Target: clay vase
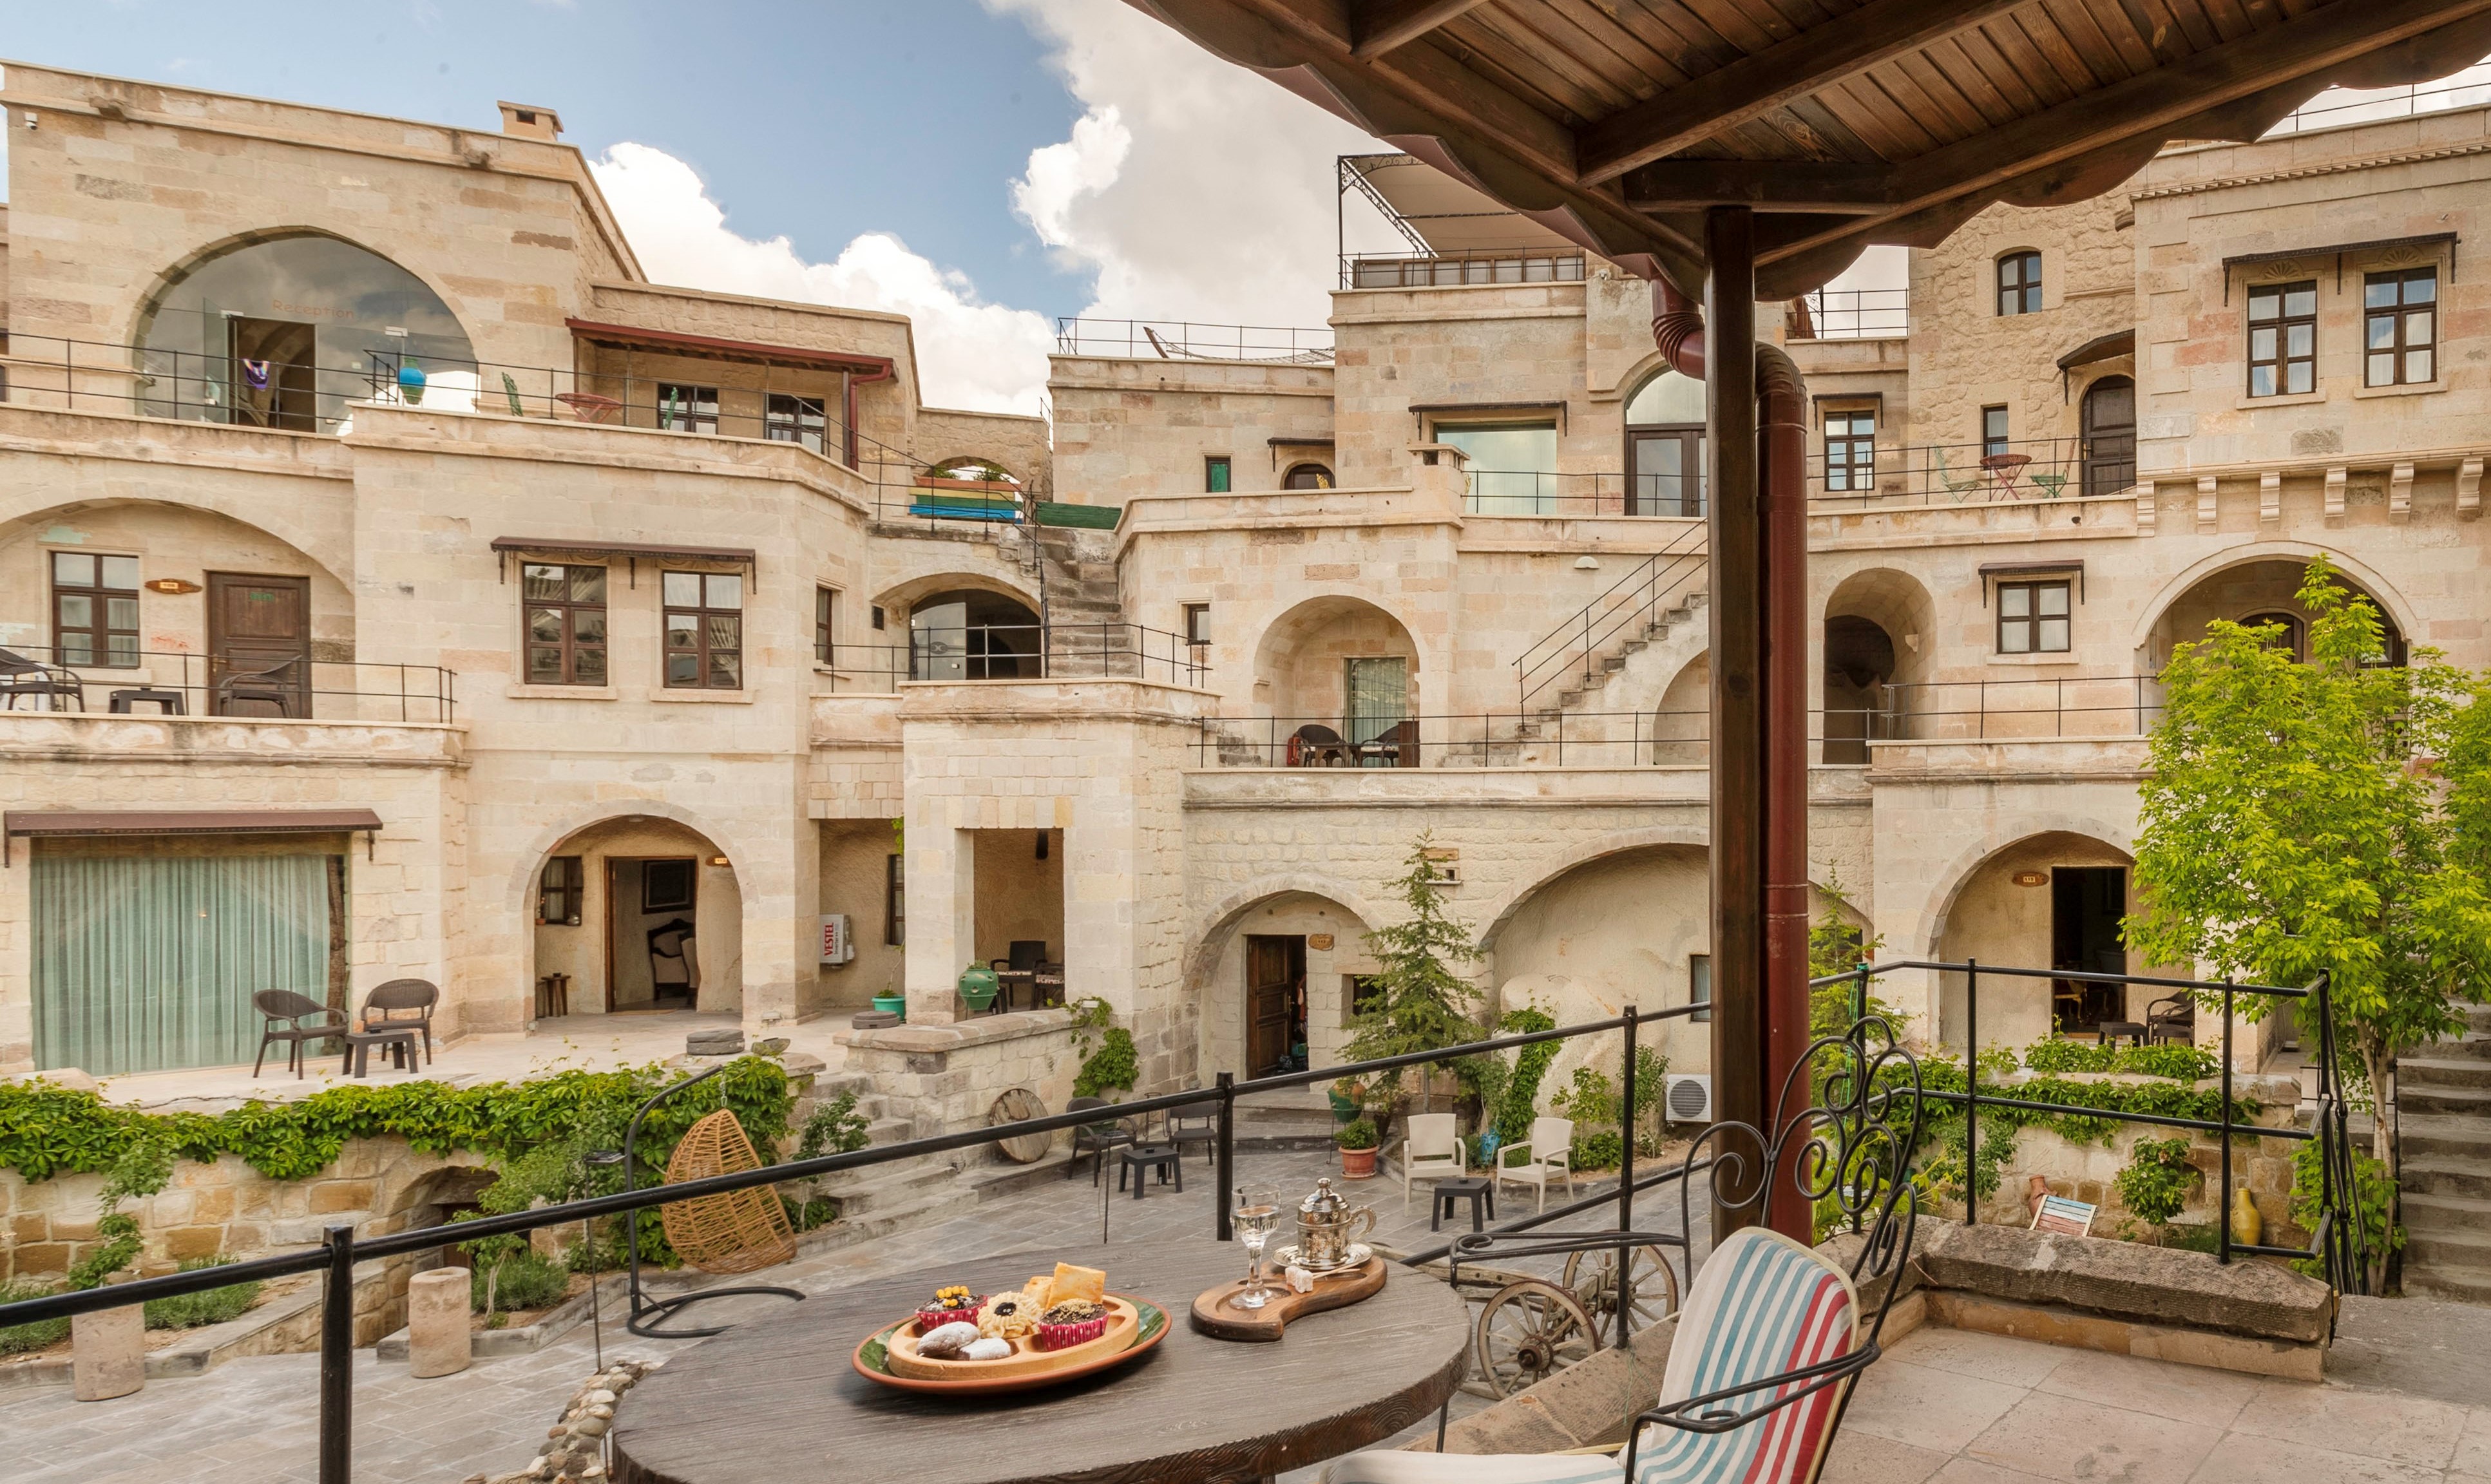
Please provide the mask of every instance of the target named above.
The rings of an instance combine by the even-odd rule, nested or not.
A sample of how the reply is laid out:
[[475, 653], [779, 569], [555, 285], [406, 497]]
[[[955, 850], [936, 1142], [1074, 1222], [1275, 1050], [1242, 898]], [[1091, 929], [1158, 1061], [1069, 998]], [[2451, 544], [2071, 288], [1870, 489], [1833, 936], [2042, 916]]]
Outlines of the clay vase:
[[2231, 1240], [2235, 1246], [2260, 1244], [2263, 1233], [2262, 1216], [2248, 1190], [2244, 1187], [2235, 1189], [2231, 1216]]

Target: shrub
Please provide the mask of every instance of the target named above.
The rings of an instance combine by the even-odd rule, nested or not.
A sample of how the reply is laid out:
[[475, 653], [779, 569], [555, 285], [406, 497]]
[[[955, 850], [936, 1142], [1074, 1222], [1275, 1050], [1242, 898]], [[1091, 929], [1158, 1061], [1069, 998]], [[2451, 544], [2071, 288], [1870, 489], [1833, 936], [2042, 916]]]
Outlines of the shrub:
[[1075, 1096], [1098, 1096], [1108, 1089], [1130, 1090], [1138, 1077], [1137, 1049], [1129, 1032], [1124, 1028], [1110, 1027], [1105, 1030], [1099, 1049], [1088, 1056], [1076, 1073], [1073, 1091]]
[[[187, 1328], [221, 1324], [239, 1317], [252, 1305], [263, 1286], [258, 1280], [249, 1280], [207, 1291], [147, 1301], [143, 1305], [144, 1326], [151, 1329]], [[224, 1257], [186, 1260], [180, 1266], [182, 1272], [230, 1265], [235, 1260]]]
[[[71, 1320], [63, 1318], [0, 1327], [0, 1356], [43, 1349], [67, 1337], [71, 1327]], [[15, 1303], [47, 1296], [54, 1292], [50, 1285], [32, 1279], [0, 1280], [0, 1304]]]
[[524, 1246], [496, 1264], [481, 1262], [471, 1274], [471, 1302], [476, 1312], [541, 1309], [559, 1301], [568, 1289], [569, 1274], [565, 1267]]
[[1623, 1143], [1615, 1125], [1595, 1128], [1577, 1128], [1571, 1148], [1571, 1163], [1578, 1172], [1612, 1169], [1621, 1165], [1623, 1157]]
[[1362, 1116], [1338, 1129], [1334, 1136], [1336, 1146], [1344, 1150], [1375, 1149], [1380, 1144], [1380, 1137], [1376, 1126], [1370, 1119]]
[[2136, 1218], [2158, 1228], [2166, 1226], [2182, 1210], [2188, 1193], [2200, 1177], [2189, 1158], [2190, 1142], [2183, 1137], [2165, 1140], [2139, 1140], [2131, 1150], [2131, 1161], [2115, 1176], [2114, 1185], [2124, 1204]]

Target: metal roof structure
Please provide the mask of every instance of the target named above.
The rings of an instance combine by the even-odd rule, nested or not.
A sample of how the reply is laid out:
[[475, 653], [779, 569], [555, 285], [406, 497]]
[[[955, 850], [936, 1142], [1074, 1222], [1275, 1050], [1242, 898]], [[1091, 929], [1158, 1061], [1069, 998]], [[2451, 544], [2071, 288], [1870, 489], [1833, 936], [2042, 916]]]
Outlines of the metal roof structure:
[[2255, 138], [2326, 86], [2392, 87], [2439, 76], [2491, 51], [2491, 0], [1128, 0], [1215, 54], [1262, 73], [1559, 236], [1636, 272], [1695, 291], [1706, 268], [1702, 212], [1717, 204], [1754, 207], [1757, 294], [1780, 300], [1823, 284], [1872, 244], [1932, 246], [1989, 204], [2062, 205], [2117, 187], [2171, 140]]

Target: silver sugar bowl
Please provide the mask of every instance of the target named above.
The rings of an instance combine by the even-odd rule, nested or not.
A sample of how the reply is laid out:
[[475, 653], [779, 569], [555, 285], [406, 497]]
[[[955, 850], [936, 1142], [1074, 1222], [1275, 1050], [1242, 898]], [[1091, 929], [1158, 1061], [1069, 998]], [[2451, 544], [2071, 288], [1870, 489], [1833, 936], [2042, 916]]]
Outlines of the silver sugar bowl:
[[1371, 1208], [1351, 1206], [1346, 1198], [1333, 1189], [1330, 1178], [1318, 1178], [1317, 1188], [1299, 1206], [1296, 1265], [1311, 1272], [1325, 1272], [1351, 1266], [1351, 1248], [1354, 1237], [1371, 1232], [1377, 1219]]

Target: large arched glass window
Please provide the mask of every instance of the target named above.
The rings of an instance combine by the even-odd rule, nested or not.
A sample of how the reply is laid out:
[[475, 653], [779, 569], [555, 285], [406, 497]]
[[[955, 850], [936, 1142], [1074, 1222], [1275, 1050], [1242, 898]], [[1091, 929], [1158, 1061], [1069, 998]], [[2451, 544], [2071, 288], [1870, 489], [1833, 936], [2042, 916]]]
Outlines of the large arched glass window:
[[912, 681], [975, 681], [1040, 678], [1044, 672], [1045, 636], [1035, 612], [1013, 598], [983, 590], [958, 590], [932, 595], [911, 605], [909, 621]]
[[384, 257], [336, 237], [302, 234], [244, 243], [187, 269], [152, 301], [139, 324], [140, 406], [149, 415], [302, 431], [335, 431], [353, 400], [434, 401], [460, 411], [472, 408], [480, 368], [468, 337], [453, 312], [420, 278]]
[[1703, 514], [1704, 434], [1706, 411], [1704, 383], [1675, 370], [1662, 370], [1644, 382], [1629, 399], [1626, 411], [1627, 484], [1626, 514], [1693, 516]]

